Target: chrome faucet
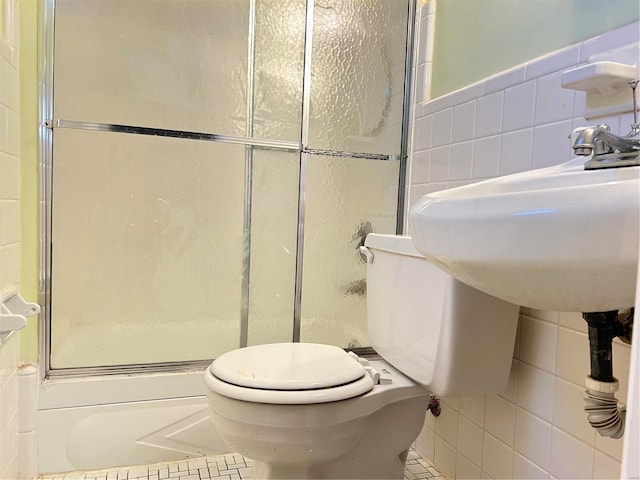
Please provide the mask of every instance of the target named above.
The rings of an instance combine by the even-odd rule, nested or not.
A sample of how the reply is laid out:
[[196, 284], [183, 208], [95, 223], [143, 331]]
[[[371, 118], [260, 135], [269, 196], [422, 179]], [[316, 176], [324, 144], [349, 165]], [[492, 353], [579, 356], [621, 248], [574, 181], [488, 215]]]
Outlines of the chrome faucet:
[[640, 125], [637, 119], [637, 110], [635, 96], [635, 91], [638, 81], [630, 82], [633, 93], [633, 104], [634, 120], [631, 126], [631, 130], [627, 136], [622, 137], [611, 133], [610, 128], [607, 124], [577, 128], [571, 133], [572, 147], [575, 154], [581, 156], [592, 156], [591, 160], [585, 162], [585, 169], [591, 169], [608, 168], [640, 165]]

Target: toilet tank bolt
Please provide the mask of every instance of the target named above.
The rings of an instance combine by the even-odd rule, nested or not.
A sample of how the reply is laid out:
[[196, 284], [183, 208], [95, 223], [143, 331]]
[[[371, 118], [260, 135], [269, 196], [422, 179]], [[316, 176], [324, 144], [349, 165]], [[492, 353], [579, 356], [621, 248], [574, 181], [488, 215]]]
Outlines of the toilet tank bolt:
[[437, 396], [436, 394], [431, 394], [429, 403], [427, 409], [429, 411], [433, 414], [433, 416], [437, 417], [440, 415], [441, 411], [440, 404], [440, 400]]

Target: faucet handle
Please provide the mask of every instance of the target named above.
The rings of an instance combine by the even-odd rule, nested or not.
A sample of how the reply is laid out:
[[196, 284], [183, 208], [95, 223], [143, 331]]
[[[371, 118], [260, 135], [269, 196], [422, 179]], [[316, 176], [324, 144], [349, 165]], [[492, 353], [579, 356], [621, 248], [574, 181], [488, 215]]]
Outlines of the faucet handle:
[[640, 123], [638, 123], [637, 109], [636, 90], [637, 87], [640, 82], [639, 80], [630, 81], [629, 84], [632, 90], [632, 99], [633, 117], [633, 121], [631, 125], [631, 130], [627, 137], [634, 137], [640, 134]]

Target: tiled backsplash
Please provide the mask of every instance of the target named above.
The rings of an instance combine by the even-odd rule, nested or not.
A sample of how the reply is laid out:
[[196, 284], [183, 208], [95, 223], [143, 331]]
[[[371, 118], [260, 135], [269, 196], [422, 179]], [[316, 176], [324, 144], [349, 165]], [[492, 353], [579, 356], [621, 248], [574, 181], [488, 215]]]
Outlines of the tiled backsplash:
[[[583, 408], [584, 379], [589, 372], [589, 351], [586, 323], [578, 313], [562, 313], [522, 308], [509, 386], [503, 394], [484, 397], [445, 398], [440, 418], [427, 414], [424, 428], [416, 444], [417, 449], [449, 478], [619, 478], [623, 441], [600, 437], [588, 424]], [[595, 123], [582, 118], [584, 93], [560, 88], [560, 76], [565, 70], [587, 62], [590, 56], [610, 51], [639, 42], [640, 26], [638, 22], [528, 62], [460, 90], [426, 103], [419, 102], [426, 96], [416, 94], [410, 163], [409, 206], [426, 193], [498, 176], [562, 163], [573, 157], [568, 137], [574, 127]], [[621, 381], [617, 398], [626, 401], [631, 348], [616, 340], [614, 344], [614, 375]], [[631, 113], [596, 121], [609, 123], [613, 132], [627, 134], [632, 120]], [[417, 51], [416, 84], [422, 89], [428, 81], [425, 54]], [[426, 17], [434, 13], [425, 8], [417, 24], [427, 25]], [[419, 49], [429, 48], [425, 32], [421, 32]]]

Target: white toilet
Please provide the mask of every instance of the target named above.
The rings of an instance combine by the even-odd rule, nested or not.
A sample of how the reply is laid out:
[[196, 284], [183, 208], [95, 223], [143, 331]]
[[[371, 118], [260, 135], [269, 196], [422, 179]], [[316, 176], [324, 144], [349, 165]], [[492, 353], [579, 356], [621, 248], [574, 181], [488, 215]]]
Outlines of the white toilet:
[[225, 353], [215, 360], [205, 373], [212, 419], [219, 433], [232, 450], [255, 460], [252, 478], [327, 479], [402, 479], [404, 463], [408, 450], [422, 428], [430, 393], [446, 396], [498, 393], [504, 389], [508, 380], [516, 335], [518, 307], [482, 293], [457, 281], [425, 260], [414, 248], [409, 237], [369, 234], [363, 248], [367, 256], [367, 301], [369, 338], [373, 347], [385, 360], [363, 359], [332, 345], [287, 343], [252, 346]]

